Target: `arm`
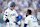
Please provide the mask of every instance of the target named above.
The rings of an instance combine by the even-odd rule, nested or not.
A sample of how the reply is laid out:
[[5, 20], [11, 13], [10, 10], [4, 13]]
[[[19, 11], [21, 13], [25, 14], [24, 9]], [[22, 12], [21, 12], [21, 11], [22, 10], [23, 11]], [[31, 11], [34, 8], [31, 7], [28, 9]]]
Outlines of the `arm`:
[[9, 20], [8, 19], [8, 12], [6, 10], [4, 13], [3, 19], [6, 24]]
[[28, 24], [29, 20], [28, 18], [25, 18], [25, 22], [24, 27], [28, 27], [27, 26], [29, 23]]

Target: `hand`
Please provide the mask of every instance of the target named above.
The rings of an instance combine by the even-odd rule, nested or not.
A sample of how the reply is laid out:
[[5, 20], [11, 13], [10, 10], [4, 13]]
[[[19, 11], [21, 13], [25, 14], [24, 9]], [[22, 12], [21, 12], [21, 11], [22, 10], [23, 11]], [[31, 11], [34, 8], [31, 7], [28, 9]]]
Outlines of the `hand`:
[[7, 22], [10, 22], [8, 21], [10, 20], [6, 19]]

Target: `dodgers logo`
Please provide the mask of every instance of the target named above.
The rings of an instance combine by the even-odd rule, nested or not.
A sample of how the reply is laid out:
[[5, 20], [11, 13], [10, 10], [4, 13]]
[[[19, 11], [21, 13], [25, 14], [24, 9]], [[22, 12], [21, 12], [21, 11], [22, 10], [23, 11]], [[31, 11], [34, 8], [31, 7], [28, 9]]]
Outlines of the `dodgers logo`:
[[15, 16], [15, 14], [11, 14], [10, 17]]

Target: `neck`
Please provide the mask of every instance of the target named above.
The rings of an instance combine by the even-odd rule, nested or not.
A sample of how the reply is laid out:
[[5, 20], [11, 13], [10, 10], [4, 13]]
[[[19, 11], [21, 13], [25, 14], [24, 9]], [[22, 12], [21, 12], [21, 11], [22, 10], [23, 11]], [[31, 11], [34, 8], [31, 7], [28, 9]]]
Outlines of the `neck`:
[[12, 8], [11, 10], [13, 10]]
[[30, 15], [32, 14], [28, 14], [28, 16]]

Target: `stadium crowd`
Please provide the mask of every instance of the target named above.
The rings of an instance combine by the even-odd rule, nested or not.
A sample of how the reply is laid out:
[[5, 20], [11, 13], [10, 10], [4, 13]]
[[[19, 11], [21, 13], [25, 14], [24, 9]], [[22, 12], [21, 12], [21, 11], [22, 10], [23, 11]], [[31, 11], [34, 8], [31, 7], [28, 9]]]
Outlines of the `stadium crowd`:
[[32, 15], [38, 19], [39, 27], [40, 27], [40, 0], [0, 0], [0, 27], [2, 27], [4, 25], [3, 16], [5, 10], [10, 7], [10, 2], [12, 2], [12, 1], [16, 3], [16, 5], [15, 10], [19, 13], [24, 17], [26, 16], [26, 13], [27, 9], [31, 9], [32, 11]]

